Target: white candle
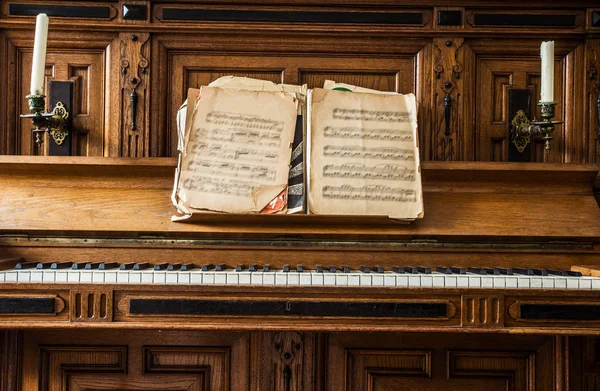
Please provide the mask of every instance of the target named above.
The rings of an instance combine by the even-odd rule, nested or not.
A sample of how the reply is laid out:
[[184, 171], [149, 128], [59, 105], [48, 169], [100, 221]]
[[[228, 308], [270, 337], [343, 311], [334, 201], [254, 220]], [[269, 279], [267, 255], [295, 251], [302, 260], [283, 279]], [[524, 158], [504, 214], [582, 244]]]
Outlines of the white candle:
[[48, 29], [49, 20], [46, 14], [38, 14], [36, 21], [36, 25], [34, 47], [33, 51], [32, 68], [30, 93], [34, 95], [41, 95], [44, 91], [44, 78], [46, 57], [46, 53]]
[[554, 41], [548, 41], [542, 43], [540, 48], [541, 60], [541, 102], [554, 102]]

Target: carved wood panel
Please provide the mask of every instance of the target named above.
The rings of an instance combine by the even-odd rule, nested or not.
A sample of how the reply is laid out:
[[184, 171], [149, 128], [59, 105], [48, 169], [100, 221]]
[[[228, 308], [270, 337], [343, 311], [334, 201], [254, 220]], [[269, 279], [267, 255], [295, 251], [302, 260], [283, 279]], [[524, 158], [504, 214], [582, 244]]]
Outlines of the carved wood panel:
[[[75, 132], [74, 155], [99, 156], [103, 155], [107, 124], [111, 111], [111, 102], [107, 90], [108, 74], [111, 65], [110, 50], [112, 39], [110, 34], [103, 33], [91, 38], [85, 38], [68, 33], [50, 34], [46, 62], [46, 85], [45, 94], [48, 95], [48, 80], [69, 80], [74, 82], [74, 106], [70, 115]], [[32, 127], [30, 120], [18, 118], [18, 114], [29, 114], [29, 109], [25, 96], [29, 94], [32, 52], [32, 41], [29, 35], [21, 32], [9, 32], [6, 40], [8, 56], [4, 75], [10, 80], [7, 93], [9, 98], [5, 107], [7, 121], [3, 122], [4, 153], [29, 155], [34, 154], [44, 154], [44, 146], [38, 149], [31, 131]], [[47, 105], [46, 110], [52, 110]]]
[[[161, 72], [155, 83], [157, 89], [168, 89], [165, 99], [161, 102], [153, 122], [164, 125], [153, 131], [164, 144], [158, 146], [154, 153], [176, 154], [176, 130], [175, 113], [186, 97], [188, 88], [205, 85], [224, 75], [246, 76], [280, 83], [299, 84], [307, 84], [309, 88], [322, 87], [324, 81], [328, 79], [381, 90], [421, 94], [417, 89], [417, 72], [419, 53], [426, 44], [422, 41], [415, 41], [403, 46], [381, 46], [381, 52], [377, 57], [370, 56], [369, 51], [383, 44], [374, 41], [370, 50], [358, 45], [350, 47], [347, 53], [334, 52], [329, 55], [317, 55], [306, 53], [305, 45], [312, 43], [314, 50], [332, 51], [335, 47], [325, 40], [304, 42], [295, 46], [283, 39], [279, 41], [266, 36], [262, 41], [249, 43], [254, 53], [238, 53], [242, 50], [247, 52], [248, 46], [240, 48], [241, 42], [222, 42], [218, 36], [211, 43], [211, 37], [207, 37], [204, 42], [187, 42], [185, 47], [182, 41], [167, 37], [158, 37], [152, 50], [155, 56], [155, 66]], [[222, 44], [223, 53], [213, 51]], [[273, 43], [271, 47], [263, 46], [269, 42]], [[229, 48], [231, 53], [224, 52]], [[159, 152], [164, 148], [166, 152]], [[207, 45], [210, 51], [206, 52]]]
[[248, 333], [223, 332], [215, 333], [124, 330], [120, 331], [104, 330], [100, 332], [79, 331], [75, 332], [56, 331], [38, 332], [26, 332], [24, 336], [24, 362], [22, 370], [23, 389], [44, 391], [85, 390], [222, 390], [248, 390], [248, 366]]
[[395, 334], [363, 335], [350, 333], [330, 336], [327, 373], [328, 379], [328, 390], [378, 390], [382, 391], [417, 390], [439, 391], [468, 389], [473, 391], [506, 390], [554, 390], [555, 380], [549, 373], [556, 373], [554, 361], [555, 340], [551, 337], [511, 337], [495, 335], [492, 339], [488, 336], [474, 334], [469, 336], [430, 334]]

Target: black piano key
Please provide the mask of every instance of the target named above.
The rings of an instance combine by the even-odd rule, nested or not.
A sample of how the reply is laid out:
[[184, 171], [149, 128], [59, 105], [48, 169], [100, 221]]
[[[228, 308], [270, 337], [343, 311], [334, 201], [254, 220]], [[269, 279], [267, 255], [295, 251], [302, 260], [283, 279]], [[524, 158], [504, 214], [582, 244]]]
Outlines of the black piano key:
[[360, 266], [359, 270], [363, 273], [370, 273], [370, 271], [371, 271], [369, 267], [365, 266]]
[[463, 275], [467, 272], [465, 268], [455, 267], [451, 267], [452, 273], [455, 274]]
[[435, 270], [440, 273], [445, 274], [453, 274], [452, 268], [448, 267], [443, 267], [437, 266]]
[[195, 265], [193, 264], [182, 264], [181, 267], [181, 271], [189, 271], [194, 269], [195, 267]]
[[100, 262], [89, 262], [85, 264], [84, 269], [85, 270], [99, 270], [99, 268], [102, 263]]
[[167, 271], [174, 271], [182, 269], [181, 268], [181, 264], [179, 263], [175, 263], [177, 264], [169, 264], [167, 267]]
[[18, 270], [32, 269], [36, 268], [39, 262], [20, 262], [15, 265], [15, 269]]
[[335, 266], [329, 266], [328, 269], [329, 272], [332, 273], [336, 273], [337, 269]]
[[50, 269], [53, 270], [57, 270], [71, 268], [73, 263], [71, 262], [55, 262], [50, 264]]
[[290, 270], [289, 265], [285, 264], [287, 265], [284, 265], [282, 271], [285, 272], [289, 272]]
[[496, 270], [502, 275], [513, 275], [514, 273], [512, 268], [493, 268]]
[[167, 263], [162, 263], [158, 264], [155, 264], [153, 268], [154, 271], [157, 271], [166, 270], [169, 264]]
[[118, 268], [119, 265], [115, 262], [109, 262], [107, 263], [101, 263], [98, 268], [100, 270], [107, 270], [114, 269]]
[[547, 271], [549, 275], [564, 276], [568, 276], [568, 273], [564, 270], [556, 270], [548, 269]]
[[296, 269], [297, 273], [298, 271], [299, 273], [304, 271], [304, 269], [302, 265], [297, 265]]
[[513, 268], [513, 272], [517, 274], [524, 275], [532, 276], [534, 273], [532, 269], [526, 268]]
[[486, 274], [491, 275], [499, 275], [501, 274], [499, 270], [495, 268], [483, 268], [484, 271], [485, 269]]
[[142, 270], [144, 270], [150, 268], [150, 264], [148, 263], [137, 263], [133, 266], [133, 270], [137, 271]]
[[417, 271], [422, 274], [431, 274], [431, 269], [428, 267], [419, 266], [418, 268], [417, 266]]
[[238, 272], [242, 272], [244, 269], [244, 265], [237, 265], [235, 271]]
[[226, 265], [222, 264], [216, 264], [214, 270], [217, 271], [224, 271], [226, 269]]
[[468, 273], [476, 274], [481, 275], [487, 275], [486, 269], [482, 268], [468, 267], [467, 270]]
[[215, 267], [211, 264], [206, 264], [202, 266], [201, 271], [205, 272], [213, 269]]
[[317, 271], [315, 272], [322, 273], [323, 273], [323, 267], [319, 265], [317, 265], [315, 270]]
[[343, 273], [350, 273], [350, 268], [347, 266], [342, 266], [342, 269]]
[[263, 265], [262, 270], [264, 272], [269, 272], [270, 268], [270, 265]]
[[248, 270], [248, 271], [253, 272], [257, 271], [257, 266], [255, 265], [249, 265]]
[[393, 266], [392, 269], [393, 272], [399, 274], [404, 274], [405, 272], [404, 268], [397, 266]]
[[119, 266], [119, 270], [123, 271], [128, 270], [133, 270], [133, 269], [136, 264], [137, 263], [132, 262], [130, 263], [126, 263], [122, 264]]

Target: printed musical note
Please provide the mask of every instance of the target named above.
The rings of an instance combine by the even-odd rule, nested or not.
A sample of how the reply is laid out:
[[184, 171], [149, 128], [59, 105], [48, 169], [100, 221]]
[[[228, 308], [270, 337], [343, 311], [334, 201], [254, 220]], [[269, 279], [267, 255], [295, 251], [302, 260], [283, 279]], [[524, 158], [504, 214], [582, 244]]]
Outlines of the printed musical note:
[[324, 156], [333, 157], [369, 159], [395, 160], [408, 161], [414, 160], [414, 153], [412, 149], [406, 149], [390, 147], [371, 147], [347, 145], [342, 146], [332, 145], [324, 145]]

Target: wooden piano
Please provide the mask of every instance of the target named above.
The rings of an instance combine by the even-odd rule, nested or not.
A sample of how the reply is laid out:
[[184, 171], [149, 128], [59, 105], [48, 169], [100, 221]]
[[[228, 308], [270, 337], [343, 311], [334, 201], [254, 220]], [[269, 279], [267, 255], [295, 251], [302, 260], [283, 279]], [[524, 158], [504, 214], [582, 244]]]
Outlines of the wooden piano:
[[381, 218], [314, 216], [205, 216], [192, 223], [170, 222], [174, 209], [170, 202], [175, 160], [159, 158], [0, 157], [0, 255], [0, 326], [3, 330], [2, 366], [4, 383], [25, 390], [37, 389], [40, 379], [51, 389], [155, 389], [248, 389], [306, 390], [369, 389], [432, 389], [472, 387], [524, 390], [543, 389], [580, 389], [585, 363], [595, 360], [592, 341], [600, 331], [600, 278], [592, 265], [600, 265], [600, 211], [592, 189], [599, 170], [595, 165], [457, 162], [453, 163], [423, 162], [425, 218], [405, 225]]

